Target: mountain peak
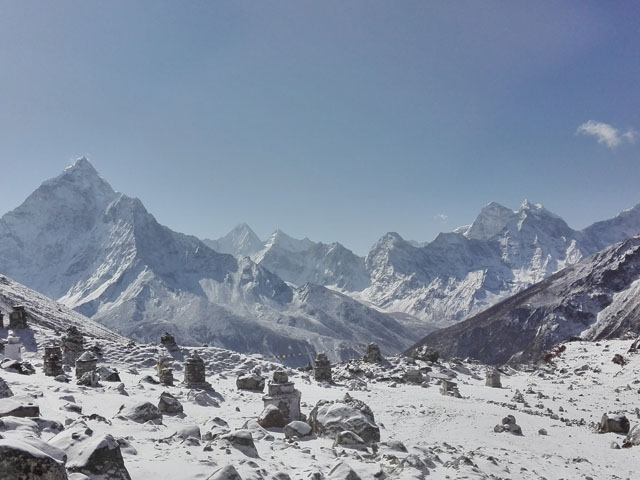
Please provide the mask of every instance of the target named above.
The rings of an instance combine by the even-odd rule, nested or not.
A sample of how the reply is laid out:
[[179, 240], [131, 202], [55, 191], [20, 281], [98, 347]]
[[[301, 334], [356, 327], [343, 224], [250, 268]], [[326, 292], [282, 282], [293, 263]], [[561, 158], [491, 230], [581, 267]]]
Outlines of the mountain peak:
[[515, 215], [514, 211], [496, 202], [491, 202], [483, 207], [476, 219], [463, 235], [469, 238], [487, 240], [502, 231], [509, 221]]
[[94, 167], [84, 155], [74, 161], [71, 165], [66, 167], [64, 171], [78, 170], [82, 170], [98, 174], [97, 170]]

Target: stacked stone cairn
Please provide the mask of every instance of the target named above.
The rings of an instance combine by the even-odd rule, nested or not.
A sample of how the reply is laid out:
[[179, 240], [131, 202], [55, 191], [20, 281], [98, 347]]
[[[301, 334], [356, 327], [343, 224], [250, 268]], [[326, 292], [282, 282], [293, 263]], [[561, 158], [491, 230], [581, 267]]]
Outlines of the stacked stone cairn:
[[159, 357], [157, 368], [157, 373], [160, 383], [167, 386], [173, 386], [174, 382], [172, 363], [172, 359], [164, 354]]
[[332, 382], [332, 373], [331, 364], [327, 357], [326, 353], [318, 353], [313, 367], [314, 377], [316, 381]]
[[447, 380], [442, 379], [440, 387], [440, 392], [442, 395], [455, 397], [456, 398], [461, 398], [458, 388], [457, 383]]
[[166, 332], [161, 336], [160, 340], [161, 344], [170, 351], [176, 350], [178, 348], [177, 345], [175, 338], [171, 333], [167, 332]]
[[373, 363], [379, 363], [383, 361], [383, 358], [381, 354], [380, 349], [378, 345], [374, 343], [367, 344], [367, 350], [365, 354], [362, 359], [364, 362]]
[[186, 360], [184, 367], [184, 385], [188, 388], [194, 389], [211, 390], [212, 386], [206, 381], [205, 366], [204, 361], [194, 350]]
[[63, 363], [66, 365], [75, 365], [76, 360], [83, 354], [84, 348], [84, 339], [82, 333], [74, 326], [69, 326], [62, 338], [62, 343]]
[[24, 306], [18, 305], [13, 307], [13, 311], [9, 314], [9, 328], [15, 330], [28, 328], [27, 321], [27, 315]]
[[273, 378], [268, 385], [268, 394], [263, 397], [264, 406], [273, 405], [279, 409], [286, 423], [299, 420], [301, 419], [301, 412], [300, 408], [301, 392], [294, 387], [294, 383], [289, 381], [288, 375], [285, 370], [279, 369], [273, 373]]
[[13, 331], [9, 329], [7, 338], [7, 342], [4, 347], [4, 358], [9, 359], [20, 361], [22, 359], [21, 355], [23, 346], [20, 338], [15, 336]]
[[502, 388], [500, 372], [496, 368], [491, 368], [486, 371], [486, 386], [494, 388]]
[[64, 373], [63, 370], [62, 351], [59, 345], [48, 345], [44, 347], [44, 363], [43, 370], [45, 375], [55, 377]]
[[77, 359], [75, 363], [76, 371], [76, 378], [81, 379], [84, 374], [91, 372], [95, 373], [97, 369], [97, 365], [98, 359], [96, 355], [90, 351], [86, 351]]

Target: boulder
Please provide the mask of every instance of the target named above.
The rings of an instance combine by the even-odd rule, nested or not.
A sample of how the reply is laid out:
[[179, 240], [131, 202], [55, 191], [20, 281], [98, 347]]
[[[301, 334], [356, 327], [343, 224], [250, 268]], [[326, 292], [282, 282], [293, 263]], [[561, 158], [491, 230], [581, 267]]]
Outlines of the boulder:
[[211, 476], [207, 477], [207, 480], [243, 480], [235, 468], [231, 465], [227, 465], [220, 468], [215, 471]]
[[633, 446], [640, 446], [640, 424], [636, 424], [633, 428], [631, 428], [623, 444], [623, 448], [629, 448]]
[[69, 472], [77, 472], [93, 478], [98, 477], [111, 480], [132, 480], [125, 466], [119, 443], [110, 434], [104, 435], [93, 435], [93, 431], [85, 425], [79, 425], [62, 432], [49, 441], [52, 445], [64, 451], [68, 455], [66, 467]]
[[6, 381], [0, 377], [0, 399], [3, 398], [7, 398], [13, 396], [13, 393]]
[[237, 448], [246, 454], [253, 457], [257, 457], [258, 453], [252, 436], [250, 430], [236, 430], [220, 437], [222, 439], [228, 442], [233, 446]]
[[170, 393], [165, 391], [161, 393], [158, 405], [158, 410], [163, 413], [174, 414], [183, 413], [183, 407], [181, 403]]
[[63, 461], [58, 460], [30, 443], [23, 440], [15, 439], [0, 439], [0, 478], [4, 479], [27, 480], [68, 480], [66, 469]]
[[522, 436], [522, 430], [520, 426], [516, 422], [516, 418], [512, 415], [508, 415], [502, 419], [501, 424], [496, 425], [494, 428], [494, 432], [499, 433], [505, 432], [509, 432], [515, 435]]
[[22, 396], [14, 396], [8, 398], [0, 399], [0, 417], [10, 416], [21, 417], [36, 417], [40, 415], [40, 410], [38, 404], [33, 401], [30, 397]]
[[35, 373], [35, 369], [29, 362], [16, 360], [4, 359], [1, 365], [3, 369], [9, 371], [24, 375], [30, 375]]
[[295, 437], [301, 438], [309, 436], [313, 433], [310, 425], [305, 422], [301, 421], [293, 421], [284, 426], [284, 432], [285, 438], [289, 439]]
[[342, 400], [332, 401], [320, 400], [311, 412], [309, 418], [309, 423], [313, 432], [319, 436], [327, 436], [335, 438], [337, 434], [343, 431], [348, 430], [353, 432], [362, 438], [367, 443], [380, 441], [380, 428], [376, 425], [373, 413], [369, 407], [363, 402], [353, 398], [347, 393]]
[[99, 382], [100, 377], [98, 375], [95, 371], [88, 371], [83, 373], [81, 377], [75, 382], [79, 385], [90, 387], [96, 387], [100, 385]]
[[[273, 441], [274, 437], [272, 434], [262, 427], [259, 424], [256, 420], [249, 419], [243, 424], [242, 429], [249, 430], [251, 433], [253, 438], [259, 440], [264, 440]], [[223, 433], [228, 433], [228, 429]], [[224, 427], [219, 430], [223, 431]]]
[[281, 411], [274, 405], [267, 405], [259, 416], [258, 421], [259, 425], [264, 428], [283, 428], [286, 423]]
[[364, 440], [359, 436], [353, 432], [349, 431], [344, 431], [337, 434], [334, 441], [333, 446], [334, 448], [340, 446], [347, 448], [359, 449], [360, 450], [365, 450], [367, 446]]
[[162, 414], [156, 406], [149, 402], [145, 402], [129, 406], [122, 405], [119, 410], [117, 415], [140, 423], [151, 421], [158, 424], [162, 423]]
[[601, 419], [599, 427], [599, 433], [607, 433], [611, 432], [616, 433], [621, 433], [628, 434], [630, 429], [630, 424], [628, 419], [624, 416], [609, 416], [608, 414], [604, 414]]
[[251, 374], [243, 375], [239, 376], [236, 381], [236, 385], [239, 390], [262, 391], [264, 390], [265, 382], [265, 378], [258, 374]]
[[185, 439], [191, 437], [198, 439], [201, 439], [201, 432], [199, 426], [195, 425], [189, 425], [176, 432], [176, 436], [182, 439]]
[[346, 462], [340, 461], [329, 471], [329, 478], [337, 480], [361, 480], [361, 478]]
[[97, 372], [101, 380], [108, 382], [121, 382], [120, 375], [119, 377], [119, 372], [115, 369], [105, 366], [101, 366], [97, 368]]
[[159, 381], [154, 378], [154, 377], [150, 375], [146, 375], [140, 379], [138, 383], [140, 384], [145, 383], [153, 385], [158, 385], [159, 383]]

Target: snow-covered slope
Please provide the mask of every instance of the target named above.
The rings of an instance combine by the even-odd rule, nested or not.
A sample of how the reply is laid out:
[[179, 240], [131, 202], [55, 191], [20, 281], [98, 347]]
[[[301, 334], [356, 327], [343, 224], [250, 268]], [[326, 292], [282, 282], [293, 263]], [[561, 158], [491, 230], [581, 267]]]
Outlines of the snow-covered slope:
[[637, 336], [640, 330], [640, 236], [634, 236], [561, 271], [504, 301], [462, 322], [429, 335], [416, 346], [427, 345], [436, 349], [446, 356], [472, 357], [487, 363], [503, 363], [509, 361], [529, 361], [537, 359], [543, 351], [560, 342], [576, 337], [592, 340], [620, 338], [630, 335]]
[[[347, 395], [368, 406], [380, 431], [380, 441], [370, 445], [335, 445], [333, 436], [312, 435], [288, 440], [282, 428], [263, 429], [255, 423], [263, 409], [262, 392], [239, 391], [235, 383], [238, 375], [258, 370], [269, 379], [280, 365], [252, 356], [247, 356], [211, 347], [197, 349], [206, 366], [206, 378], [216, 391], [191, 390], [183, 384], [183, 360], [191, 350], [183, 347], [173, 351], [175, 386], [166, 386], [150, 383], [159, 353], [170, 353], [161, 346], [89, 341], [87, 348], [100, 347], [99, 365], [118, 369], [121, 382], [102, 381], [95, 387], [78, 386], [74, 380], [66, 384], [42, 374], [42, 350], [29, 349], [24, 356], [37, 370], [31, 376], [0, 369], [0, 376], [15, 394], [3, 402], [26, 400], [39, 406], [40, 418], [2, 417], [0, 446], [26, 451], [40, 461], [53, 455], [67, 470], [59, 479], [103, 478], [86, 470], [121, 455], [121, 465], [111, 464], [113, 478], [130, 478], [164, 480], [186, 479], [305, 480], [313, 479], [350, 480], [383, 478], [391, 480], [498, 479], [635, 479], [640, 468], [639, 445], [616, 449], [625, 442], [625, 433], [596, 433], [602, 414], [624, 415], [637, 432], [637, 379], [640, 372], [640, 353], [628, 353], [631, 341], [572, 342], [549, 363], [520, 370], [502, 368], [502, 389], [485, 386], [485, 365], [460, 361], [434, 363], [404, 358], [390, 358], [378, 365], [355, 361], [333, 366], [334, 384], [316, 382], [310, 372], [289, 370], [289, 377], [301, 394], [301, 412], [307, 416], [320, 401], [339, 401]], [[155, 420], [133, 419], [119, 415], [121, 405], [127, 408], [149, 402], [153, 408], [159, 404], [160, 396], [170, 394], [181, 404], [182, 413], [165, 413]], [[510, 414], [521, 428], [521, 435], [494, 430]], [[456, 382], [462, 398], [440, 395], [440, 384], [444, 379]], [[89, 461], [97, 443], [110, 434], [109, 451]], [[38, 346], [55, 339], [55, 332], [36, 331]], [[405, 374], [421, 369], [423, 383], [406, 383]], [[224, 435], [242, 430], [234, 435], [252, 446], [239, 445]], [[349, 412], [335, 411], [334, 420], [343, 422]], [[222, 475], [221, 470], [232, 467], [238, 476]], [[623, 365], [611, 362], [616, 354], [625, 360]], [[12, 459], [4, 456], [1, 468]]]
[[[413, 334], [390, 317], [382, 314], [365, 318], [341, 318], [339, 309], [326, 311], [322, 322], [304, 312], [296, 291], [271, 272], [247, 258], [239, 260], [230, 255], [217, 253], [194, 237], [174, 232], [158, 223], [137, 199], [115, 192], [86, 159], [80, 159], [59, 176], [44, 183], [21, 206], [0, 218], [0, 270], [19, 281], [126, 335], [139, 340], [155, 340], [165, 330], [175, 331], [180, 341], [195, 344], [205, 343], [238, 350], [280, 354], [310, 352], [318, 345], [334, 344], [336, 352], [334, 358], [340, 357], [341, 348], [377, 340], [386, 352], [398, 351], [408, 345]], [[325, 297], [334, 296], [334, 303], [349, 308], [358, 303], [354, 300], [327, 290]], [[343, 329], [321, 327], [329, 324], [344, 326], [352, 333], [345, 338]], [[367, 329], [357, 329], [358, 322], [368, 322]], [[356, 307], [363, 314], [369, 313]]]
[[355, 296], [391, 311], [401, 311], [416, 316], [433, 325], [445, 327], [463, 319], [529, 286], [617, 241], [640, 232], [640, 206], [624, 212], [613, 219], [595, 224], [581, 231], [572, 230], [563, 220], [540, 205], [535, 205], [525, 201], [516, 212], [494, 202], [484, 207], [473, 224], [450, 233], [441, 234], [432, 242], [418, 248], [395, 233], [388, 233], [373, 246], [366, 259], [366, 266], [372, 285]]
[[24, 306], [28, 321], [28, 329], [14, 332], [22, 337], [23, 344], [32, 344], [29, 339], [34, 340], [34, 332], [39, 333], [44, 331], [48, 334], [57, 334], [65, 331], [68, 326], [76, 326], [83, 334], [94, 338], [120, 342], [127, 342], [128, 340], [99, 324], [78, 313], [61, 303], [54, 301], [49, 298], [22, 285], [3, 275], [0, 275], [0, 312], [5, 315], [5, 321], [8, 325], [8, 317], [14, 306], [20, 305]]

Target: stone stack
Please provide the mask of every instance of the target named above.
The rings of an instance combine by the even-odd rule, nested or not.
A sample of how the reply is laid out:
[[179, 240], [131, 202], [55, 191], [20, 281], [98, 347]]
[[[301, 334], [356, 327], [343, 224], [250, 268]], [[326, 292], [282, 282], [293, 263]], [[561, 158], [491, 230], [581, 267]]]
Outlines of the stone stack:
[[318, 353], [315, 362], [313, 370], [315, 381], [321, 381], [332, 382], [332, 375], [331, 364], [328, 359], [325, 353]]
[[294, 383], [289, 381], [286, 371], [282, 370], [278, 370], [274, 372], [272, 381], [268, 383], [268, 395], [263, 397], [264, 406], [273, 405], [277, 407], [281, 412], [286, 423], [301, 419], [300, 402], [301, 396], [301, 392], [294, 388]]
[[440, 386], [440, 392], [442, 395], [451, 396], [457, 398], [461, 398], [458, 388], [457, 384], [458, 383], [443, 379]]
[[20, 361], [21, 359], [22, 348], [23, 346], [19, 337], [14, 336], [14, 332], [11, 330], [9, 330], [7, 338], [7, 342], [4, 347], [4, 358], [9, 359]]
[[383, 361], [383, 358], [381, 354], [380, 349], [378, 345], [374, 343], [367, 344], [367, 350], [362, 360], [369, 363], [379, 363]]
[[90, 351], [86, 351], [77, 359], [75, 363], [76, 369], [76, 378], [81, 379], [84, 374], [88, 372], [95, 372], [97, 369], [97, 365], [98, 359], [96, 355]]
[[158, 377], [161, 384], [168, 386], [172, 386], [174, 382], [172, 363], [172, 361], [170, 357], [163, 355], [158, 359], [157, 371]]
[[203, 359], [194, 351], [185, 361], [184, 370], [184, 385], [188, 388], [209, 390], [213, 387], [206, 381], [205, 366]]
[[74, 365], [77, 359], [83, 354], [84, 348], [84, 339], [82, 333], [74, 326], [70, 326], [63, 335], [61, 341], [62, 341], [63, 363], [67, 365]]
[[27, 315], [24, 306], [18, 305], [13, 307], [13, 311], [9, 314], [9, 329], [23, 329], [28, 328], [27, 321]]
[[54, 377], [63, 374], [63, 369], [62, 352], [60, 347], [56, 345], [50, 345], [44, 347], [44, 364], [43, 368], [45, 376], [52, 376]]
[[4, 314], [0, 312], [0, 329], [4, 328]]
[[175, 338], [171, 333], [167, 332], [166, 332], [160, 337], [161, 344], [171, 351], [177, 349], [177, 344]]
[[494, 388], [502, 388], [500, 372], [496, 368], [491, 368], [486, 371], [486, 386]]

